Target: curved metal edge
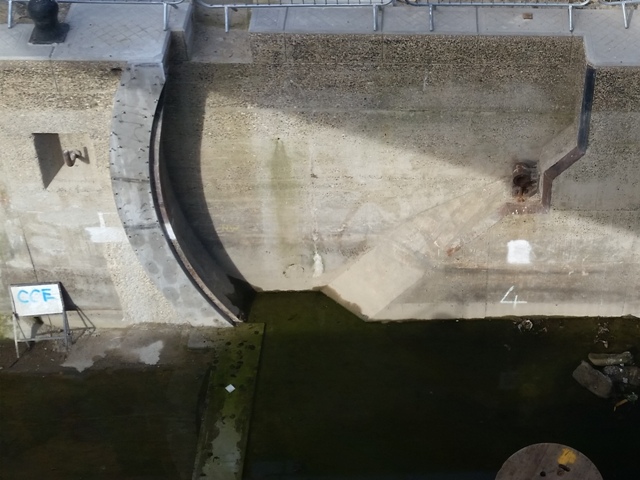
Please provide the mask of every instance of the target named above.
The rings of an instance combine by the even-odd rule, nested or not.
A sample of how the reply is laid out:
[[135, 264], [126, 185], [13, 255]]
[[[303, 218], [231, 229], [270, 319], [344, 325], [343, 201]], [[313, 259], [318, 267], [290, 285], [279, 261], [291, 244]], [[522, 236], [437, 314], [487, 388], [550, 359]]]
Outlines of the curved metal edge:
[[[170, 180], [165, 171], [161, 148], [164, 89], [158, 103], [158, 112], [155, 118], [152, 143], [153, 147], [149, 165], [151, 173], [151, 189], [161, 226], [172, 253], [194, 285], [205, 298], [233, 325], [243, 322], [239, 317], [240, 310], [233, 306], [224, 292], [216, 294], [199, 272], [200, 268], [189, 259], [198, 258], [202, 261], [209, 260], [209, 273], [216, 276], [215, 280], [218, 285], [217, 289], [226, 288], [229, 293], [233, 293], [234, 287], [229, 283], [219, 267], [210, 258], [184, 218], [178, 227], [175, 220], [176, 215], [183, 218], [183, 214], [174, 195]], [[199, 254], [193, 252], [193, 246], [197, 247]]]
[[[123, 73], [119, 87], [115, 94], [110, 142], [110, 169], [113, 194], [117, 209], [129, 242], [142, 266], [151, 280], [185, 322], [195, 326], [233, 327], [237, 318], [232, 318], [204, 296], [172, 250], [166, 235], [166, 228], [158, 215], [158, 211], [153, 191], [154, 180], [150, 165], [154, 163], [153, 152], [157, 143], [159, 103], [165, 82], [164, 66], [160, 63], [129, 64]], [[129, 287], [135, 289], [135, 284]]]

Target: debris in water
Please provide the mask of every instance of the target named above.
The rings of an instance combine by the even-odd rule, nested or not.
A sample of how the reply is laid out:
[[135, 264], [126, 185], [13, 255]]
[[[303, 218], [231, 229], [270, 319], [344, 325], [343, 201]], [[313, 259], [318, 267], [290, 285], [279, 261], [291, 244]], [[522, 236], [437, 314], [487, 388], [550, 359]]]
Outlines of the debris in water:
[[627, 403], [633, 403], [637, 401], [638, 399], [638, 395], [634, 393], [632, 393], [625, 395], [624, 398], [617, 402], [614, 406], [613, 410], [616, 411], [617, 408]]
[[530, 320], [526, 319], [518, 323], [517, 329], [522, 332], [525, 331], [530, 331], [533, 327], [533, 322]]
[[225, 389], [228, 393], [232, 393], [235, 389], [235, 387], [231, 384], [230, 384], [226, 386]]
[[612, 392], [613, 386], [612, 380], [606, 375], [592, 367], [589, 363], [582, 361], [580, 365], [575, 369], [572, 375], [575, 380], [581, 385], [596, 395], [602, 398], [609, 398]]
[[605, 366], [602, 371], [615, 382], [621, 383], [625, 385], [640, 386], [640, 367], [636, 366], [622, 366], [617, 365], [613, 366]]
[[602, 366], [621, 365], [628, 364], [633, 362], [633, 356], [628, 350], [619, 354], [602, 354], [590, 353], [588, 356], [590, 362], [595, 366]]

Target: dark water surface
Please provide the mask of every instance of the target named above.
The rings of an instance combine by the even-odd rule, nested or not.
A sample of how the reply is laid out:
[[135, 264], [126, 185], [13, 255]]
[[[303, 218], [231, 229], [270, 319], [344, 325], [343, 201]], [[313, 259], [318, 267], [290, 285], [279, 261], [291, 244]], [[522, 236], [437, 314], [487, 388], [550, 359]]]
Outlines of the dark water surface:
[[81, 479], [174, 480], [191, 478], [197, 439], [196, 408], [203, 377], [211, 357], [202, 355], [195, 359], [193, 354], [186, 365], [109, 370], [88, 370], [81, 374], [69, 372], [34, 374], [0, 372], [0, 480], [77, 480]]
[[[493, 479], [504, 461], [513, 453], [527, 445], [544, 442], [562, 443], [581, 451], [594, 462], [606, 480], [640, 480], [640, 404], [626, 404], [613, 411], [615, 400], [599, 399], [572, 380], [572, 371], [591, 351], [614, 352], [640, 347], [640, 321], [632, 319], [558, 319], [534, 320], [532, 330], [522, 332], [512, 320], [491, 320], [366, 324], [319, 293], [259, 294], [252, 309], [250, 321], [266, 324], [244, 476], [248, 478], [335, 478]], [[597, 339], [609, 341], [606, 349]], [[602, 332], [605, 321], [609, 332]]]

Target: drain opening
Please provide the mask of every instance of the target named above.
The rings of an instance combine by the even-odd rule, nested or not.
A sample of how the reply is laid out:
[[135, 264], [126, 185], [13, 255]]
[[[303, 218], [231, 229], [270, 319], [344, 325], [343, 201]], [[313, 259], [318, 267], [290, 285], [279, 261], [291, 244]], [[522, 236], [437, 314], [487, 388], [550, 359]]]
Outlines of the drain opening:
[[518, 201], [523, 202], [528, 198], [534, 195], [538, 192], [539, 175], [537, 165], [535, 162], [519, 162], [514, 165], [512, 173], [512, 194]]

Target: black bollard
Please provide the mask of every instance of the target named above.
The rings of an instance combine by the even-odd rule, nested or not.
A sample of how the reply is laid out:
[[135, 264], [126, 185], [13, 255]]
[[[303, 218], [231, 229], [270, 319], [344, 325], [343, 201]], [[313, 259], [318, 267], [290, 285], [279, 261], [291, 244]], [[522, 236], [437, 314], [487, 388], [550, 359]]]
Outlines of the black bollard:
[[56, 0], [29, 0], [27, 8], [29, 16], [34, 22], [35, 26], [30, 37], [29, 43], [34, 44], [50, 44], [63, 43], [69, 30], [69, 25], [58, 21], [58, 14], [59, 8]]

